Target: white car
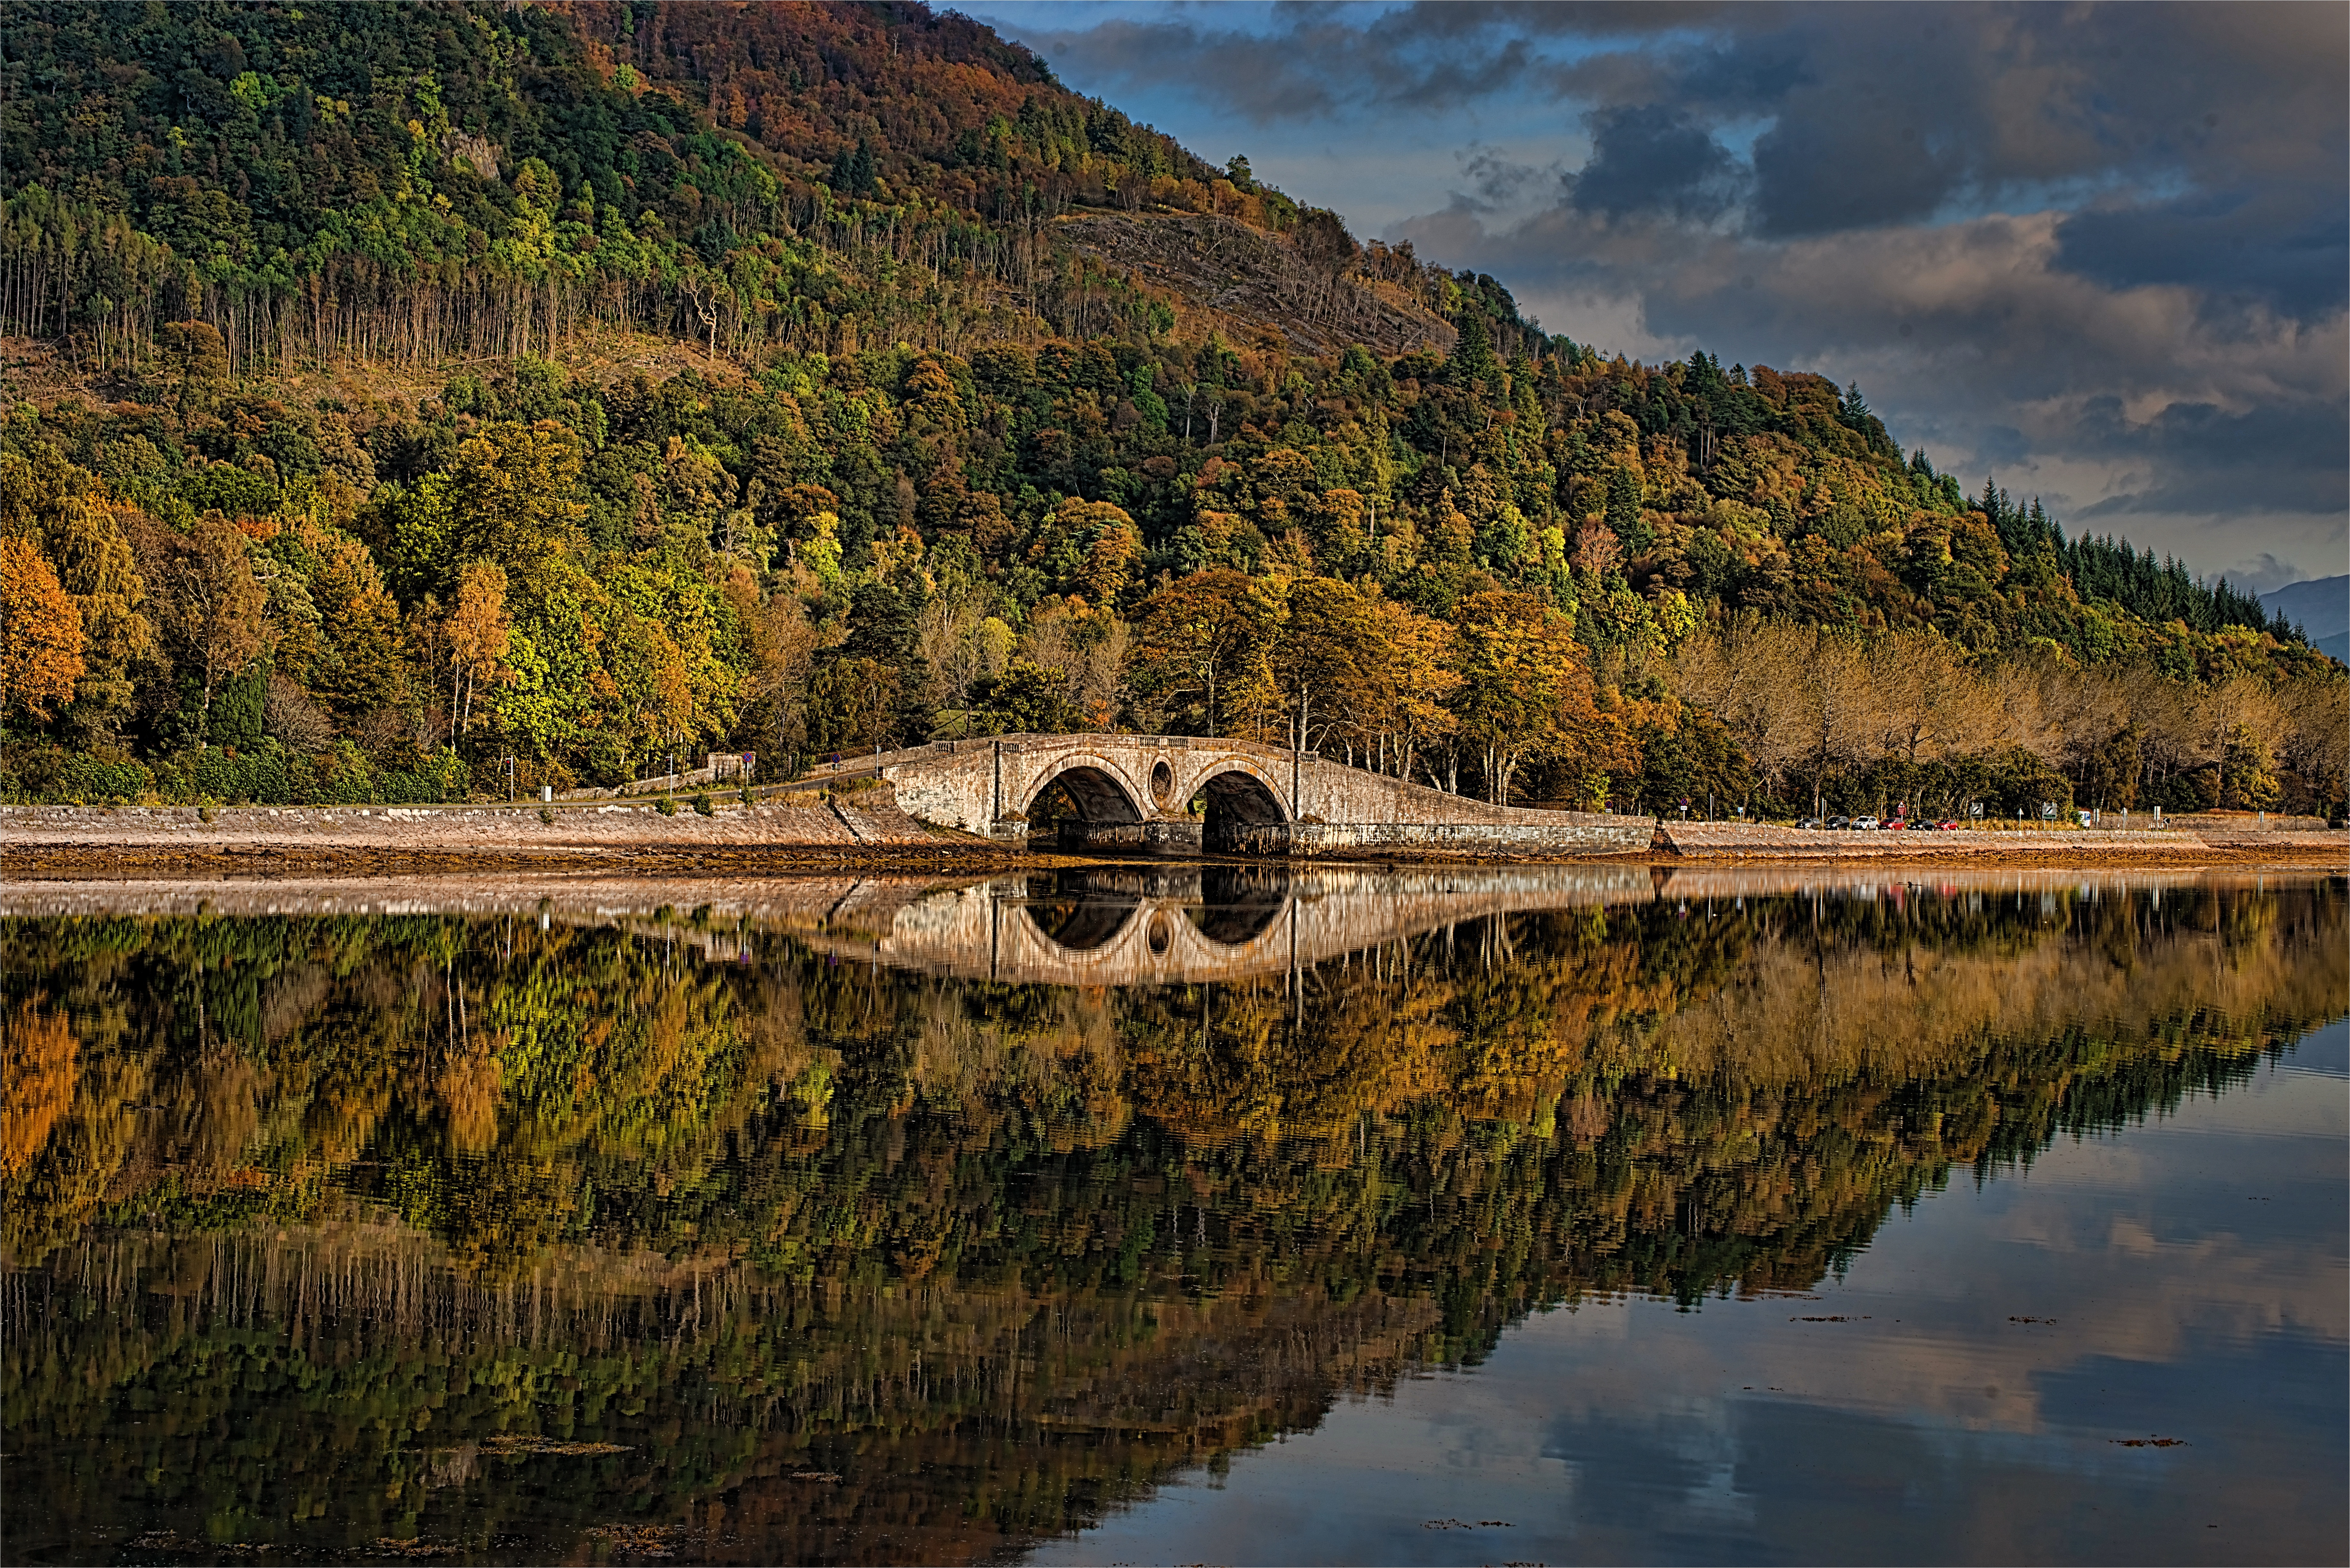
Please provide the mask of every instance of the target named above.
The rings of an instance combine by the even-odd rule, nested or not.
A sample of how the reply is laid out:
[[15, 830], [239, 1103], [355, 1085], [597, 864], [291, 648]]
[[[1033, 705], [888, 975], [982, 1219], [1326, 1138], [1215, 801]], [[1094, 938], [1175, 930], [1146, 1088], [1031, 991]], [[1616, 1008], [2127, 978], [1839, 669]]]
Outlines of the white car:
[[1860, 815], [1852, 819], [1851, 826], [1854, 831], [1873, 831], [1879, 830], [1881, 824], [1879, 818], [1874, 815]]

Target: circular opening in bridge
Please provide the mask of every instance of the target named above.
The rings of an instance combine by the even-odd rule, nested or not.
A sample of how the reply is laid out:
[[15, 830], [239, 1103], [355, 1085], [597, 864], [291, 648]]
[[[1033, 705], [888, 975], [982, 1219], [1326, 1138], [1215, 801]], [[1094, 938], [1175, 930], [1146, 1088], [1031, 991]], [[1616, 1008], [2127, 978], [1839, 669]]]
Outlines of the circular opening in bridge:
[[1173, 790], [1173, 776], [1170, 767], [1163, 758], [1154, 763], [1149, 774], [1149, 786], [1154, 804], [1162, 809], [1168, 805]]
[[1246, 772], [1230, 771], [1207, 779], [1191, 803], [1193, 809], [1203, 809], [1203, 836], [1205, 846], [1211, 850], [1243, 853], [1273, 846], [1252, 840], [1251, 830], [1281, 825], [1288, 819], [1279, 800], [1264, 783]]
[[1164, 914], [1154, 914], [1145, 933], [1149, 950], [1154, 957], [1164, 957], [1170, 950], [1172, 942], [1171, 929]]

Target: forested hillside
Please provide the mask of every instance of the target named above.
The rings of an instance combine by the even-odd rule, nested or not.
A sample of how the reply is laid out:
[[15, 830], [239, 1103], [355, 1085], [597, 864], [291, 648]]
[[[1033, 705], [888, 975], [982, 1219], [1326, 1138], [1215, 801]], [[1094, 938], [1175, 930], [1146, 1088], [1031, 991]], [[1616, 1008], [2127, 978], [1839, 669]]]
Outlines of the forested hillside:
[[910, 5], [126, 6], [7, 4], [0, 315], [16, 368], [0, 463], [0, 685], [8, 791], [38, 798], [438, 799], [492, 781], [618, 783], [674, 753], [752, 749], [768, 762], [946, 735], [1096, 726], [1260, 735], [1491, 797], [1641, 809], [1707, 794], [1771, 811], [1829, 801], [2342, 808], [2350, 698], [2342, 671], [2250, 597], [2112, 541], [2069, 538], [2041, 509], [1908, 459], [1855, 387], [1711, 356], [1639, 366], [1535, 327], [1500, 284], [1354, 239], [1340, 222], [1058, 87], [1043, 63], [966, 19]]

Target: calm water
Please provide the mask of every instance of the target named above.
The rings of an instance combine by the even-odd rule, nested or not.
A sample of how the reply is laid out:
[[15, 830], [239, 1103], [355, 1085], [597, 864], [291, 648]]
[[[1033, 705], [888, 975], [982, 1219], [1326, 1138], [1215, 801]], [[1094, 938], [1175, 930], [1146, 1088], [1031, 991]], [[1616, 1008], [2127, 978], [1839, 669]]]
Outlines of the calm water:
[[2350, 883], [2340, 877], [1992, 876], [1915, 881], [1630, 869], [1315, 874], [1103, 871], [947, 888], [852, 880], [41, 886], [0, 889], [6, 1036], [0, 1555], [13, 1562], [783, 1562], [2341, 1561], [2350, 1542]]

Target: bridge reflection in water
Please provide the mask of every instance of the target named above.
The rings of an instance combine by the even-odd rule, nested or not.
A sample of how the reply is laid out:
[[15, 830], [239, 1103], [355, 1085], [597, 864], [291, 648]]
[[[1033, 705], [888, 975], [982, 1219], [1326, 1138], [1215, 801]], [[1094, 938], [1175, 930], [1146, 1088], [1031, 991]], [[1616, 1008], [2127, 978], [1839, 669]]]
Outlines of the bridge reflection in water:
[[[1625, 865], [1546, 866], [1518, 870], [1435, 867], [1410, 870], [1262, 864], [1099, 867], [996, 879], [905, 898], [900, 889], [852, 890], [821, 927], [795, 933], [830, 956], [962, 979], [1074, 986], [1125, 986], [1226, 981], [1307, 970], [1417, 937], [1503, 916], [1670, 902], [1702, 915], [1713, 905], [1742, 907], [1746, 898], [1835, 896], [1898, 903], [1921, 894], [2080, 896], [2123, 882], [2108, 875], [2013, 870], [1859, 880], [1811, 871], [1690, 870]], [[2152, 891], [2193, 876], [2138, 875], [2128, 885]], [[1493, 940], [1499, 924], [1480, 927], [1478, 940]]]
[[807, 939], [824, 951], [898, 968], [1006, 983], [1114, 986], [1230, 981], [1307, 968], [1435, 929], [1497, 914], [1648, 901], [1657, 896], [1657, 877], [1640, 867], [1548, 867], [1523, 877], [1496, 872], [1296, 870], [1278, 864], [1225, 866], [1102, 867], [1003, 878], [931, 895], [896, 909], [882, 929], [817, 933]]

